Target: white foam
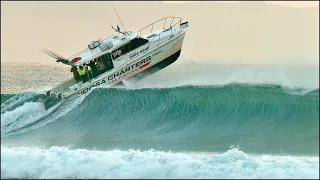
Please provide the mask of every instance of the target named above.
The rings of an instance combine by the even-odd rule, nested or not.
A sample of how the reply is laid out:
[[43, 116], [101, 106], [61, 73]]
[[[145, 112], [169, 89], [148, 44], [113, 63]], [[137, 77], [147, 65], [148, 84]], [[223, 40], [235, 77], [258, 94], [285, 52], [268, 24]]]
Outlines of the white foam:
[[6, 112], [3, 114], [1, 114], [1, 135], [5, 136], [5, 134], [15, 130], [19, 129], [37, 121], [41, 118], [48, 115], [57, 108], [60, 109], [54, 113], [54, 115], [49, 116], [44, 120], [40, 122], [33, 126], [26, 129], [22, 129], [17, 132], [21, 133], [43, 126], [48, 123], [52, 122], [68, 113], [78, 105], [85, 99], [85, 95], [82, 96], [76, 96], [69, 99], [63, 104], [63, 107], [58, 107], [62, 104], [59, 103], [48, 110], [45, 110], [44, 106], [42, 102], [29, 102], [11, 111]]
[[6, 112], [3, 114], [1, 114], [1, 134], [6, 133], [12, 130], [20, 128], [35, 121], [41, 117], [49, 113], [50, 113], [50, 111], [46, 111], [42, 103], [38, 102], [29, 102], [11, 111]]
[[52, 147], [49, 149], [21, 147], [16, 148], [1, 147], [1, 176], [4, 178], [291, 178], [319, 178], [319, 157], [293, 157], [279, 156], [275, 157], [271, 156], [250, 156], [241, 151], [234, 149], [228, 151], [222, 154], [191, 154], [164, 152], [155, 151], [151, 150], [147, 151], [138, 151], [134, 150], [126, 151], [115, 150], [109, 151], [91, 151], [83, 149], [72, 150], [62, 147]]
[[27, 99], [32, 97], [33, 96], [35, 95], [32, 93], [26, 93], [24, 94], [18, 94], [5, 101], [5, 102], [1, 104], [1, 113], [3, 113], [8, 110], [6, 109], [9, 108], [13, 105], [14, 105], [19, 102], [27, 100]]

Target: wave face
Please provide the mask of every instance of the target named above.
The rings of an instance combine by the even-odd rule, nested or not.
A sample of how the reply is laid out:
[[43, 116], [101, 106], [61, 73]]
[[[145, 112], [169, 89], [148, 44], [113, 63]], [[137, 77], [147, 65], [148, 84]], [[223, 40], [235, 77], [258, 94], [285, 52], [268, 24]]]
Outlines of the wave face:
[[1, 104], [13, 97], [16, 95], [13, 94], [1, 94]]
[[136, 89], [114, 88], [95, 88], [88, 94], [73, 98], [76, 103], [67, 102], [62, 104], [53, 111], [42, 115], [43, 107], [37, 102], [27, 103], [17, 109], [1, 114], [2, 143], [11, 146], [23, 145], [30, 146], [67, 146], [75, 148], [80, 148], [104, 150], [117, 149], [123, 150], [134, 149], [147, 150], [151, 149], [190, 152], [225, 152], [232, 146], [237, 147], [248, 153], [271, 154], [319, 155], [319, 89], [307, 91], [299, 89], [290, 91], [279, 86], [264, 85], [257, 86], [247, 85], [232, 84], [225, 86], [187, 86], [167, 88], [148, 88]]

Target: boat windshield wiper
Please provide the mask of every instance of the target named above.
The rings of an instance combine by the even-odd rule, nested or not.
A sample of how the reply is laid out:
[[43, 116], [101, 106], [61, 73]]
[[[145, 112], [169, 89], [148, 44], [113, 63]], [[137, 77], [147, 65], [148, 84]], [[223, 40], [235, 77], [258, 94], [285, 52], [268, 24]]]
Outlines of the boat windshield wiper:
[[46, 49], [42, 49], [41, 51], [46, 54], [55, 59], [56, 59], [57, 64], [58, 63], [60, 62], [67, 65], [70, 65], [71, 63], [69, 60], [60, 55], [56, 53]]

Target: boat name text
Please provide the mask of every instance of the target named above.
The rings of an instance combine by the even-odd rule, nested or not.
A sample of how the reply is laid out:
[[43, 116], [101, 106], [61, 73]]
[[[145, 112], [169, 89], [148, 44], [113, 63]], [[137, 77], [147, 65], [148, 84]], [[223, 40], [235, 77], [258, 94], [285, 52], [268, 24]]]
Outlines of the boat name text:
[[148, 47], [145, 48], [141, 50], [139, 51], [141, 52], [138, 51], [131, 54], [129, 56], [130, 59], [135, 57], [139, 55], [139, 54], [144, 52], [148, 50], [150, 48]]
[[[123, 74], [135, 69], [136, 68], [138, 68], [144, 64], [145, 64], [151, 61], [151, 56], [148, 56], [148, 57], [132, 65], [113, 74], [108, 77], [108, 81], [112, 80], [117, 77], [119, 77]], [[105, 79], [101, 79], [103, 80], [97, 82], [86, 88], [78, 92], [77, 94], [84, 94], [91, 90], [94, 87], [102, 85], [102, 84], [106, 83], [106, 81]]]
[[151, 56], [148, 56], [148, 57], [128, 67], [117, 72], [112, 75], [111, 74], [108, 78], [108, 82], [109, 81], [119, 76], [120, 76], [125, 73], [139, 67], [140, 66], [145, 63], [149, 62], [151, 60]]

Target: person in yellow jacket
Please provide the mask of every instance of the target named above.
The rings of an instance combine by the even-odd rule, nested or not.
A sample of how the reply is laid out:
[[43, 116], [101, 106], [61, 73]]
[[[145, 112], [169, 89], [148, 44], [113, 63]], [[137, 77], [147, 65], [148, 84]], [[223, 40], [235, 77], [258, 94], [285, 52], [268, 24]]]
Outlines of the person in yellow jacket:
[[82, 66], [81, 66], [77, 68], [77, 70], [83, 82], [83, 83], [87, 81], [88, 79], [86, 73], [86, 68], [85, 68]]

